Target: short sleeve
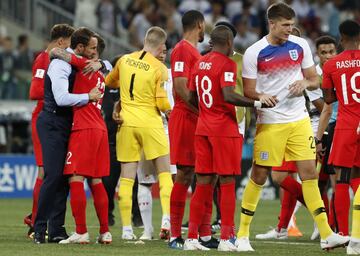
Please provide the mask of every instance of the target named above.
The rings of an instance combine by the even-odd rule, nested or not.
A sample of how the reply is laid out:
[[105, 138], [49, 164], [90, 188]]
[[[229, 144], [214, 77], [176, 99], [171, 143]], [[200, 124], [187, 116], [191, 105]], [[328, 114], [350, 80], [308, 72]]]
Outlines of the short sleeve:
[[157, 76], [156, 87], [156, 98], [167, 98], [167, 93], [164, 87], [165, 83], [168, 79], [168, 72], [165, 66], [161, 66], [158, 70], [156, 76]]
[[329, 89], [334, 88], [334, 86], [330, 71], [330, 67], [331, 61], [329, 61], [325, 63], [323, 67], [323, 78], [321, 86], [324, 89]]
[[44, 84], [46, 72], [47, 69], [49, 64], [49, 60], [46, 60], [47, 55], [40, 55], [35, 61], [32, 68], [32, 78], [31, 82], [29, 95], [30, 99], [35, 100], [43, 99], [44, 95]]
[[252, 79], [257, 79], [257, 57], [256, 52], [254, 52], [252, 48], [248, 48], [245, 52], [243, 57], [242, 72], [242, 77]]
[[223, 65], [223, 67], [220, 73], [220, 84], [221, 88], [231, 86], [236, 86], [237, 67], [235, 62], [229, 59], [227, 63]]
[[188, 87], [190, 91], [195, 91], [197, 90], [196, 85], [196, 80], [195, 82], [196, 76], [196, 69], [192, 69], [194, 70], [190, 73], [190, 80], [188, 84], [190, 86]]
[[313, 57], [309, 45], [305, 39], [303, 39], [302, 47], [304, 52], [304, 56], [301, 65], [302, 69], [306, 69], [309, 68], [314, 65]]
[[188, 78], [190, 75], [191, 65], [191, 61], [192, 55], [188, 52], [187, 52], [185, 47], [180, 47], [173, 51], [171, 55], [171, 67], [173, 75], [173, 79], [177, 77], [184, 77]]

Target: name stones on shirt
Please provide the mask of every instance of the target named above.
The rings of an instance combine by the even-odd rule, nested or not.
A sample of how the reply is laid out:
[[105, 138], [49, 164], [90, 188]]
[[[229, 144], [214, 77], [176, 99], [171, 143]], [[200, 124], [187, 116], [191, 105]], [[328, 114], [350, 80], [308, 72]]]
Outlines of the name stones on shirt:
[[352, 59], [354, 60], [350, 60], [338, 61], [336, 63], [336, 68], [338, 69], [343, 68], [347, 68], [360, 67], [360, 60], [356, 59]]
[[200, 62], [199, 65], [199, 69], [204, 70], [210, 70], [212, 66], [212, 63], [208, 62]]
[[130, 66], [135, 67], [135, 68], [147, 71], [150, 69], [150, 65], [146, 63], [139, 60], [137, 60], [130, 58], [126, 58], [126, 59], [125, 63]]

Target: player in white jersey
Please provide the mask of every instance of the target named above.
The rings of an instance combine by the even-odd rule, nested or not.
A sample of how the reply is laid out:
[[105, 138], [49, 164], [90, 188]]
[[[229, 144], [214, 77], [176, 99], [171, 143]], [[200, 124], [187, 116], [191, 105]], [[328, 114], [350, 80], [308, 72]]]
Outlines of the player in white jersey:
[[[146, 160], [142, 158], [138, 165], [137, 173], [138, 181], [138, 203], [142, 219], [144, 226], [144, 231], [142, 235], [139, 239], [142, 240], [151, 240], [153, 237], [152, 212], [152, 195], [151, 190], [154, 183], [158, 182], [157, 173], [156, 169], [151, 160]], [[163, 215], [162, 218], [161, 230], [159, 235], [161, 239], [168, 239], [170, 235], [170, 216], [166, 215]], [[174, 104], [172, 93], [172, 82], [171, 71], [169, 68], [168, 73], [169, 80], [164, 84], [164, 89], [166, 90], [169, 102], [172, 108]], [[165, 115], [162, 115], [164, 126], [165, 132], [168, 136], [168, 123]], [[170, 170], [171, 174], [176, 175], [176, 166], [170, 164]]]
[[290, 191], [295, 189], [297, 193], [301, 193], [308, 208], [318, 226], [321, 237], [321, 249], [329, 249], [344, 245], [349, 241], [349, 237], [343, 237], [334, 233], [328, 225], [324, 205], [320, 195], [315, 167], [315, 143], [308, 113], [305, 106], [305, 100], [302, 93], [306, 89], [314, 90], [319, 87], [319, 79], [316, 72], [309, 45], [304, 39], [291, 35], [292, 29], [295, 22], [295, 13], [293, 9], [284, 3], [277, 3], [270, 6], [267, 11], [269, 34], [248, 48], [244, 54], [243, 71], [244, 90], [245, 96], [275, 107], [269, 109], [258, 109], [258, 115], [256, 133], [254, 143], [253, 163], [251, 176], [243, 194], [240, 225], [236, 243], [238, 251], [253, 251], [249, 241], [249, 234], [250, 224], [260, 197], [262, 187], [266, 180], [272, 166], [281, 166], [283, 159], [296, 162], [302, 184], [295, 187], [290, 186]]

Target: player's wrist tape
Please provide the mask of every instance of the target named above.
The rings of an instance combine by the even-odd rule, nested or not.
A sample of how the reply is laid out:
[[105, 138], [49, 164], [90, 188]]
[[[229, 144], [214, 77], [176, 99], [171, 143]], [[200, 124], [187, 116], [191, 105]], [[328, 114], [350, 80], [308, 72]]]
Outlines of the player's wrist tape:
[[262, 104], [260, 101], [254, 101], [254, 107], [257, 108], [261, 108]]

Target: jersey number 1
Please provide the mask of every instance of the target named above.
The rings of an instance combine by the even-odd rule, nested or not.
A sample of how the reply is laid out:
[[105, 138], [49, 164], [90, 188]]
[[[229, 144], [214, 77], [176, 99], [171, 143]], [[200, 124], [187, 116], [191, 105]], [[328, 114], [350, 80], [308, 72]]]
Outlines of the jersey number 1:
[[195, 78], [196, 86], [199, 99], [200, 102], [200, 98], [201, 99], [206, 107], [209, 108], [212, 106], [213, 102], [213, 98], [211, 94], [212, 84], [212, 83], [209, 77], [205, 75], [201, 80], [200, 85], [202, 90], [202, 94], [200, 97], [199, 90], [199, 76], [198, 74]]

